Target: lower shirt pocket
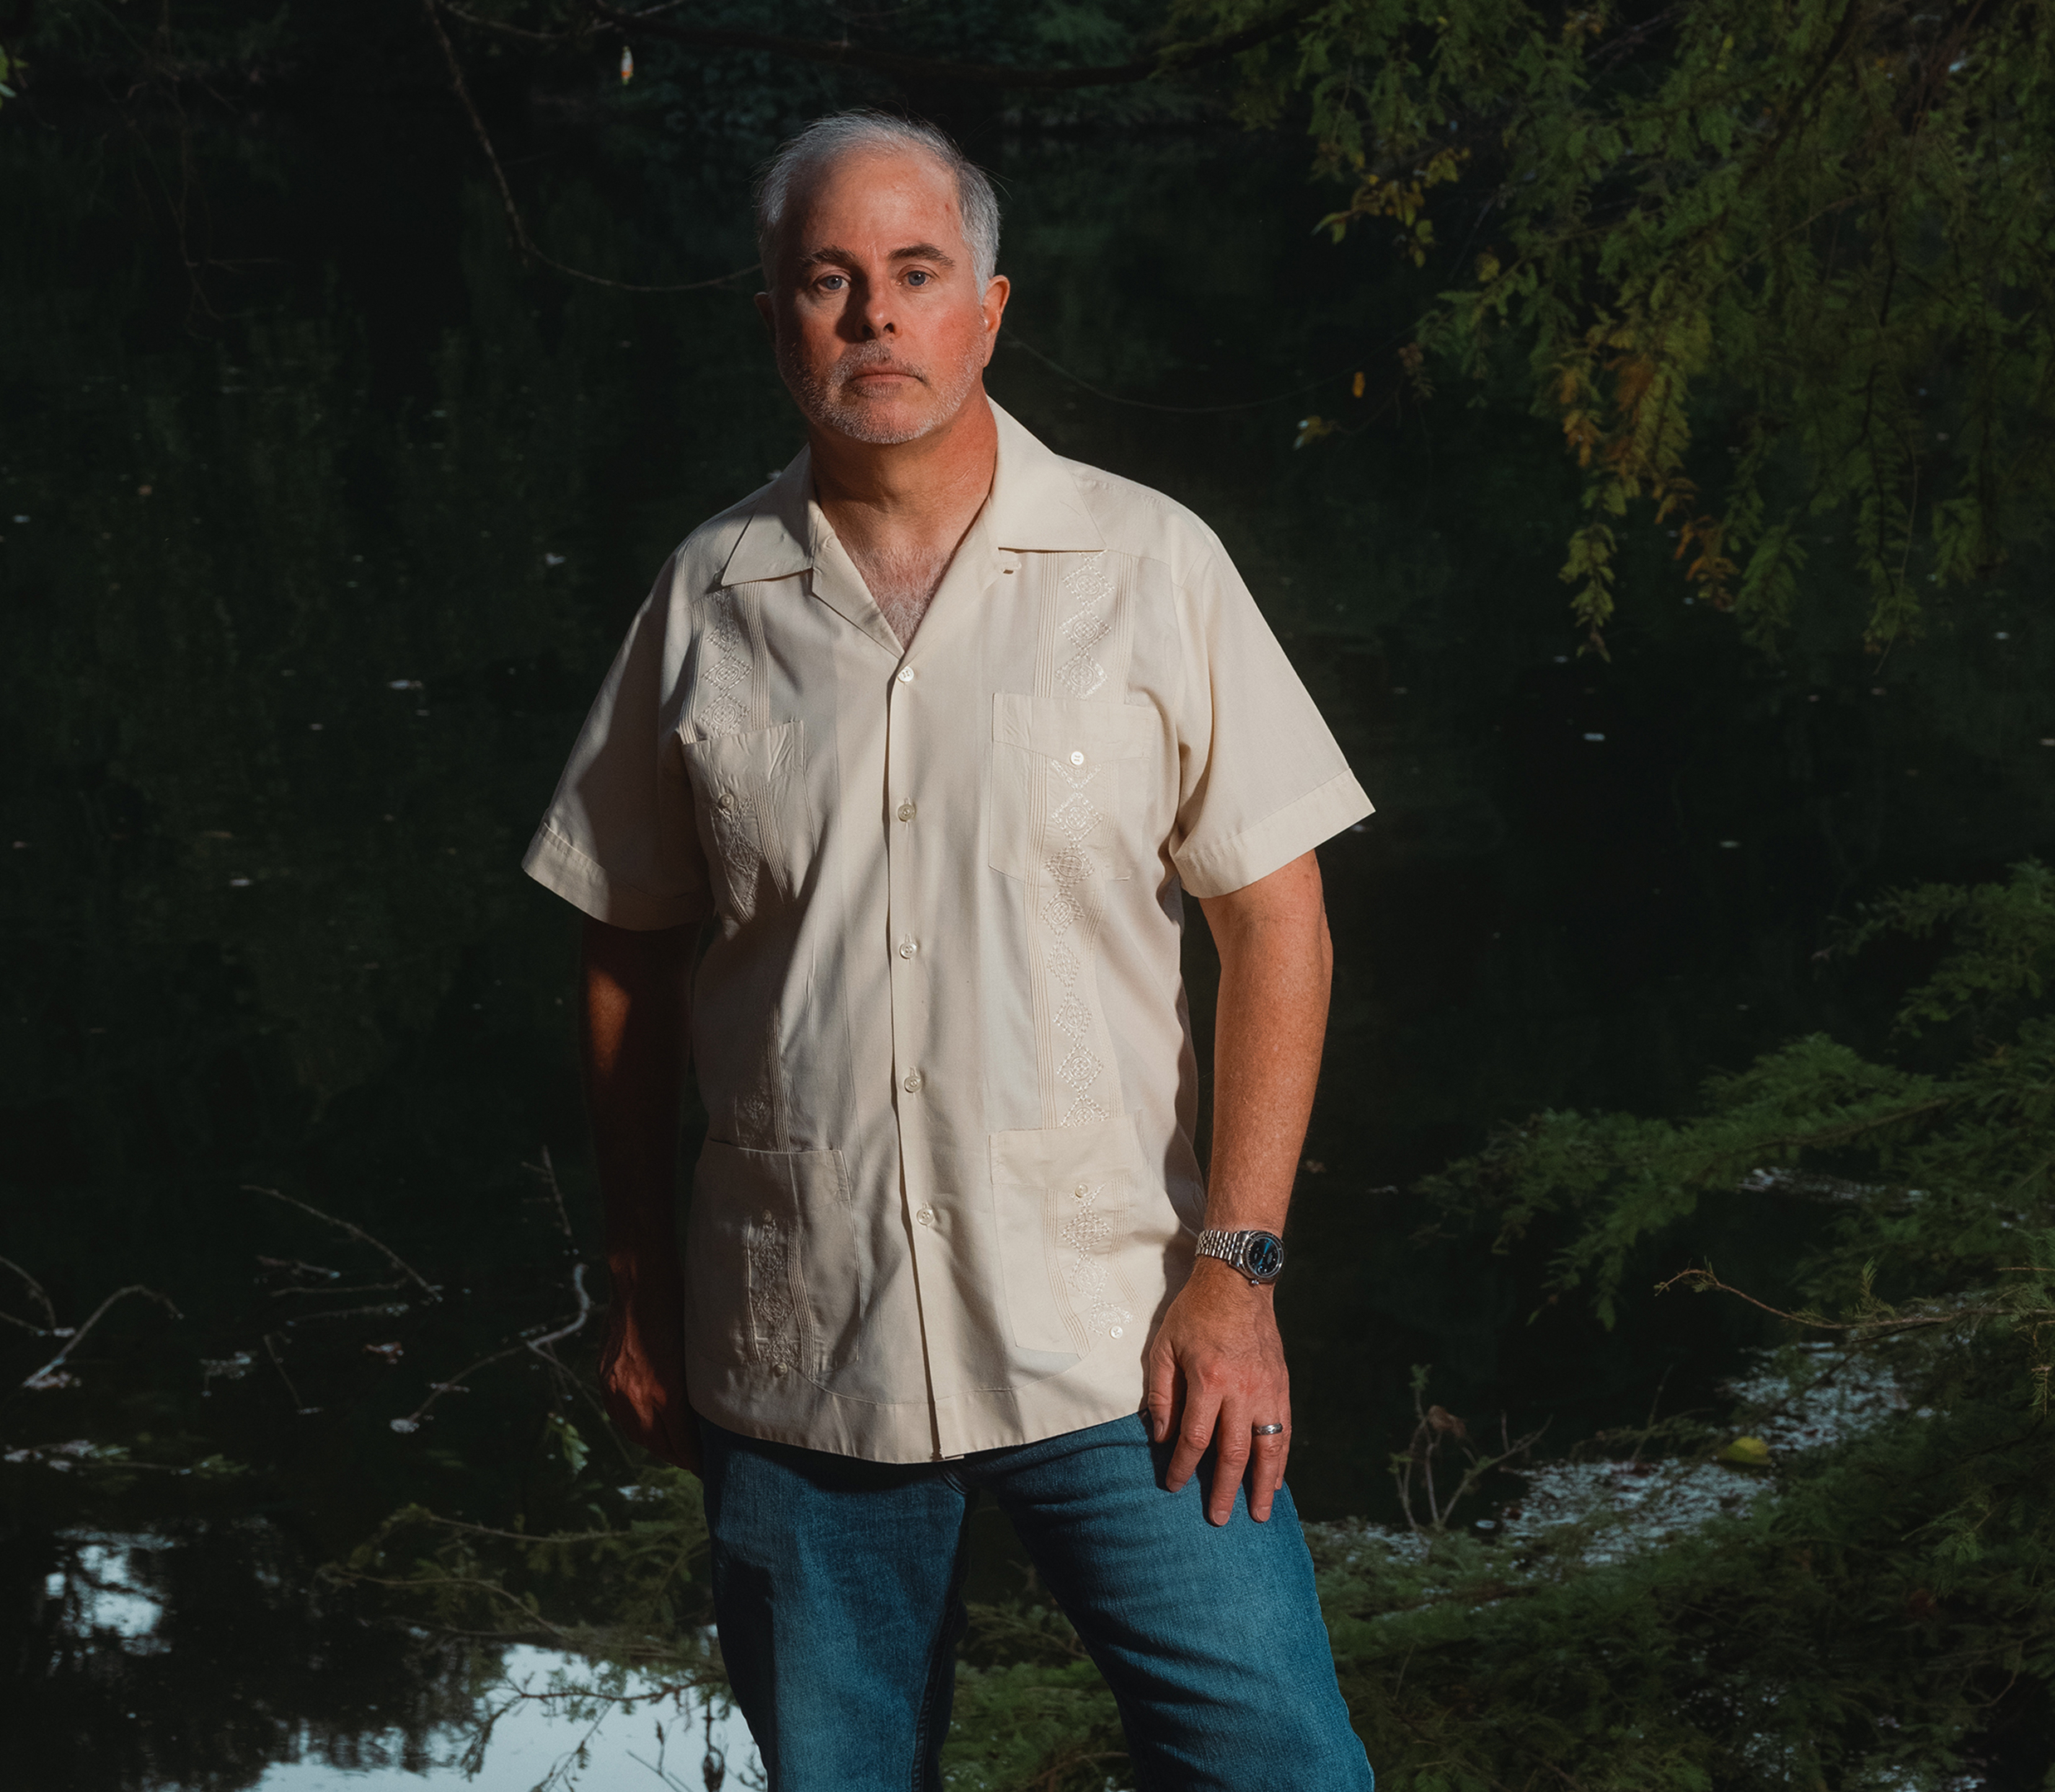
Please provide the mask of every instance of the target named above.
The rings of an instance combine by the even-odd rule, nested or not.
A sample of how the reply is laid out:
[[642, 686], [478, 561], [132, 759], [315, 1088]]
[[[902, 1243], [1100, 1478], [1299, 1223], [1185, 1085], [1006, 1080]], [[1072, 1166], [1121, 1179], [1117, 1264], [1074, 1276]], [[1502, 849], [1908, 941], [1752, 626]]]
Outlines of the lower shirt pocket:
[[864, 1311], [863, 1290], [842, 1155], [835, 1150], [776, 1152], [754, 1150], [709, 1139], [697, 1161], [684, 1232], [684, 1272], [690, 1304], [691, 1339], [697, 1353], [722, 1363], [759, 1364], [776, 1376], [796, 1372], [814, 1378], [848, 1367], [859, 1359]]
[[1120, 1258], [1130, 1239], [1133, 1207], [1139, 1180], [1139, 1150], [1132, 1119], [1124, 1114], [1097, 1124], [990, 1134], [995, 1226], [1010, 1334], [1016, 1347], [1037, 1352], [1087, 1354], [1103, 1341], [1122, 1339], [1137, 1320], [1133, 1299], [1120, 1271]]

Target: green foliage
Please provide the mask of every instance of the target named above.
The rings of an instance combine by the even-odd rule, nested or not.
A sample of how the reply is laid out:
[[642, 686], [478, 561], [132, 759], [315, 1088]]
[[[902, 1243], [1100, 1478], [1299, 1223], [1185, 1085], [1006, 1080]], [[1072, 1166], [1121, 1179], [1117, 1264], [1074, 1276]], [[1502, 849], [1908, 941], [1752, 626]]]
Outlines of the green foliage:
[[1971, 1568], [1950, 1560], [1947, 1539], [1935, 1529], [1936, 1481], [1960, 1485], [1964, 1451], [2019, 1428], [2018, 1409], [1969, 1406], [1931, 1423], [1906, 1422], [1787, 1475], [1775, 1501], [1617, 1560], [1593, 1561], [1577, 1530], [1521, 1547], [1453, 1538], [1422, 1559], [1353, 1526], [1314, 1527], [1313, 1542], [1342, 1682], [1382, 1780], [1416, 1790], [1553, 1784], [1595, 1791], [1786, 1785], [1862, 1787], [1937, 1785], [1987, 1716], [1978, 1705], [2016, 1671], [2046, 1678], [2055, 1633], [2049, 1525], [2020, 1495], [2047, 1452], [2019, 1444], [1984, 1458], [1983, 1473], [2014, 1487], [2003, 1520], [1980, 1524], [1989, 1555]]
[[[1838, 1217], [1816, 1273], [1823, 1294], [1849, 1300], [1877, 1279], [1939, 1295], [1969, 1289], [2022, 1251], [2021, 1236], [2052, 1223], [2050, 1125], [2055, 1116], [2055, 1016], [2021, 1011], [2009, 1036], [1991, 1036], [2001, 1012], [2043, 994], [2055, 937], [2055, 878], [2032, 861], [2015, 868], [2006, 882], [1968, 889], [1930, 885], [1892, 894], [1872, 906], [1843, 943], [1851, 952], [1888, 933], [1920, 937], [1952, 923], [1956, 938], [1932, 975], [1906, 998], [1901, 1027], [1976, 1021], [1972, 1049], [1943, 1075], [1873, 1061], [1822, 1036], [1794, 1040], [1705, 1085], [1705, 1113], [1678, 1123], [1621, 1115], [1538, 1114], [1428, 1183], [1429, 1192], [1456, 1210], [1490, 1212], [1503, 1249], [1514, 1248], [1543, 1216], [1573, 1215], [1578, 1229], [1555, 1256], [1551, 1285], [1560, 1291], [1589, 1286], [1601, 1316], [1611, 1324], [1629, 1266], [1646, 1242], [1740, 1183], [1829, 1202]], [[1950, 1265], [1949, 1285], [1934, 1285], [1936, 1263]]]
[[[1533, 6], [1522, 0], [1337, 0], [1318, 11], [1297, 41], [1245, 58], [1244, 118], [1269, 125], [1304, 98], [1324, 169], [1353, 184], [1352, 200], [1324, 223], [1337, 233], [1392, 219], [1400, 254], [1424, 264], [1436, 240], [1426, 191], [1442, 181], [1462, 279], [1422, 317], [1419, 338], [1481, 376], [1503, 339], [1523, 347], [1538, 410], [1556, 418], [1588, 480], [1563, 572], [1594, 644], [1616, 607], [1619, 523], [1637, 509], [1669, 527], [1686, 577], [1768, 645], [1788, 622], [1807, 561], [1806, 519], [1844, 512], [1870, 595], [1867, 639], [1877, 649], [1922, 626], [1921, 582], [1945, 588], [1986, 575], [2042, 528], [2055, 484], [2050, 299], [2055, 267], [2045, 173], [2055, 156], [2055, 7], [1915, 5], [1911, 0], [1695, 0], [1688, 6]], [[1224, 28], [1256, 17], [1267, 0], [1195, 0], [1180, 16]]]
[[[1550, 1764], [1578, 1785], [1876, 1785], [1888, 1768], [1931, 1784], [1988, 1724], [1987, 1697], [2046, 1712], [2055, 1665], [2055, 1527], [2043, 1493], [2055, 1467], [2047, 1412], [2054, 1271], [2055, 1016], [2039, 1011], [2055, 931], [2055, 879], [2028, 863], [1998, 884], [1898, 891], [1871, 907], [1846, 944], [1950, 930], [1940, 965], [1906, 1000], [1906, 1025], [1973, 1022], [1960, 1062], [1938, 1075], [1870, 1061], [1827, 1039], [1799, 1040], [1707, 1086], [1705, 1113], [1677, 1123], [1557, 1113], [1536, 1117], [1428, 1185], [1441, 1202], [1495, 1223], [1502, 1250], [1521, 1250], [1542, 1227], [1568, 1234], [1553, 1258], [1552, 1285], [1586, 1290], [1604, 1318], [1634, 1297], [1631, 1275], [1700, 1205], [1744, 1189], [1821, 1204], [1821, 1247], [1796, 1277], [1793, 1328], [1836, 1337], [1832, 1372], [1895, 1375], [1909, 1410], [1844, 1445], [1786, 1466], [1775, 1497], [1748, 1515], [1599, 1570], [1544, 1548], [1510, 1564], [1485, 1545], [1433, 1565], [1436, 1581], [1500, 1574], [1507, 1589], [1435, 1631], [1441, 1602], [1405, 1607], [1389, 1567], [1345, 1577], [1328, 1609], [1359, 1609], [1375, 1623], [1335, 1628], [1338, 1656], [1400, 1759], [1441, 1735], [1476, 1775], [1505, 1775], [1516, 1759]], [[1599, 1736], [1630, 1737], [1624, 1754], [1598, 1770]], [[1708, 1269], [1665, 1283], [1725, 1289]], [[1392, 1667], [1412, 1650], [1402, 1698]]]

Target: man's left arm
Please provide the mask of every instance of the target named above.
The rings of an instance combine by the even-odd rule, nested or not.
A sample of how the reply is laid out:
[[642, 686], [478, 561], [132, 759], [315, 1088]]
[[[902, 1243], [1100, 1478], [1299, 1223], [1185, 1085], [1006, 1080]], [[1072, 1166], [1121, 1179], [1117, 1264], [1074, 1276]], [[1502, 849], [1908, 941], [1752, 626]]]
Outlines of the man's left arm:
[[[1209, 1228], [1282, 1232], [1317, 1081], [1329, 997], [1332, 959], [1318, 863], [1310, 851], [1251, 884], [1201, 902], [1222, 964], [1216, 1013], [1211, 1159], [1206, 1223]], [[1253, 1285], [1227, 1263], [1201, 1255], [1152, 1343], [1147, 1359], [1145, 1403], [1156, 1442], [1177, 1437], [1166, 1479], [1171, 1491], [1182, 1488], [1217, 1434], [1218, 1454], [1206, 1511], [1213, 1524], [1226, 1524], [1253, 1455], [1248, 1504], [1252, 1517], [1265, 1521], [1284, 1474], [1291, 1435], [1289, 1377], [1274, 1312], [1274, 1288]], [[1254, 1426], [1281, 1424], [1282, 1432], [1255, 1437]]]

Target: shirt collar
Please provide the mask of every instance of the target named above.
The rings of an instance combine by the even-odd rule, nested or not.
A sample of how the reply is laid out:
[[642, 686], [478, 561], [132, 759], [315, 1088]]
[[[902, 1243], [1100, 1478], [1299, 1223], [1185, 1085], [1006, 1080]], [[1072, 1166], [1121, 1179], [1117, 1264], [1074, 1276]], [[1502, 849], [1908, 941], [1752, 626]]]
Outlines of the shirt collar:
[[[992, 403], [998, 440], [993, 487], [980, 517], [986, 539], [992, 547], [1025, 551], [1098, 551], [1105, 544], [1067, 464], [1000, 406]], [[817, 566], [830, 531], [814, 499], [810, 449], [805, 448], [762, 493], [721, 575], [724, 587], [791, 575]]]

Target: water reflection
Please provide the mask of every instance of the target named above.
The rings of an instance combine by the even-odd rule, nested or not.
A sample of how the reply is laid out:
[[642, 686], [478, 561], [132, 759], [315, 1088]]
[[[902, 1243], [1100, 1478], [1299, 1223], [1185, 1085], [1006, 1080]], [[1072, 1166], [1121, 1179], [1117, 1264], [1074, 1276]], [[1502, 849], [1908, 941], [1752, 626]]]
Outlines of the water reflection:
[[[101, 180], [91, 119], [0, 144], [8, 199], [47, 252], [0, 262], [7, 435], [0, 448], [0, 648], [13, 673], [2, 761], [7, 1009], [0, 1021], [0, 1251], [39, 1277], [70, 1322], [130, 1280], [169, 1292], [183, 1319], [133, 1302], [68, 1364], [79, 1380], [7, 1408], [0, 1510], [12, 1671], [0, 1693], [39, 1785], [239, 1789], [278, 1773], [433, 1772], [482, 1690], [461, 1651], [379, 1629], [309, 1576], [409, 1501], [487, 1524], [569, 1522], [590, 1491], [563, 1447], [567, 1418], [601, 1457], [615, 1448], [548, 1364], [519, 1354], [400, 1433], [435, 1382], [571, 1312], [571, 1263], [597, 1261], [569, 1013], [571, 927], [514, 864], [624, 620], [674, 540], [785, 462], [799, 438], [743, 297], [717, 292], [658, 304], [524, 277], [461, 143], [402, 124], [343, 142], [257, 128], [195, 146], [223, 241], [251, 264], [222, 288], [219, 324], [189, 336], [183, 272]], [[1339, 965], [1329, 1060], [1294, 1218], [1295, 1271], [1279, 1302], [1297, 1366], [1299, 1503], [1317, 1517], [1378, 1510], [1412, 1363], [1433, 1362], [1443, 1403], [1571, 1437], [1703, 1393], [1756, 1334], [1744, 1315], [1685, 1302], [1606, 1336], [1565, 1309], [1533, 1324], [1533, 1272], [1456, 1236], [1407, 1243], [1427, 1217], [1396, 1191], [1505, 1118], [1549, 1104], [1675, 1109], [1706, 1070], [1790, 1032], [1874, 1032], [1881, 1002], [1814, 957], [1826, 918], [1891, 879], [1982, 872], [2055, 834], [2055, 671], [2025, 583], [1996, 590], [1977, 624], [1876, 667], [1852, 646], [1861, 595], [1832, 585], [1833, 520], [1820, 520], [1821, 597], [1779, 665], [1743, 654], [1724, 619], [1684, 601], [1662, 541], [1636, 538], [1612, 666], [1573, 658], [1554, 575], [1574, 472], [1519, 401], [1461, 394], [1298, 451], [1290, 424], [1317, 402], [1331, 411], [1428, 286], [1360, 246], [1313, 240], [1300, 146], [1199, 130], [1104, 143], [999, 140], [1020, 333], [1046, 355], [1002, 354], [994, 389], [1054, 447], [1164, 487], [1220, 527], [1380, 805], [1378, 820], [1323, 852]], [[632, 273], [689, 241], [716, 267], [747, 254], [732, 203], [750, 151], [690, 170], [599, 166], [549, 138], [546, 219], [593, 262]], [[1802, 1240], [1757, 1197], [1709, 1207], [1692, 1241], [1734, 1280], [1771, 1290]], [[248, 1187], [285, 1192], [374, 1234], [437, 1291], [436, 1299], [316, 1300], [384, 1272], [375, 1256]], [[123, 1442], [147, 1468], [51, 1467], [46, 1452], [76, 1438]], [[208, 1487], [163, 1472], [213, 1453], [247, 1471]], [[1162, 408], [1280, 399], [1203, 416], [1108, 402], [1089, 387]], [[1197, 938], [1189, 966], [1202, 1032], [1212, 970]], [[550, 1150], [571, 1228], [530, 1170]], [[1333, 370], [1333, 398], [1290, 396]]]
[[[594, 1698], [591, 1672], [574, 1658], [529, 1646], [503, 1650], [425, 1643], [422, 1634], [366, 1630], [356, 1615], [310, 1611], [306, 1626], [247, 1624], [253, 1608], [305, 1603], [305, 1574], [285, 1567], [291, 1550], [259, 1523], [227, 1531], [64, 1532], [51, 1539], [38, 1619], [40, 1681], [57, 1697], [39, 1701], [38, 1729], [85, 1716], [63, 1695], [85, 1681], [99, 1706], [91, 1777], [30, 1745], [24, 1785], [128, 1785], [253, 1788], [259, 1792], [401, 1792], [463, 1786], [492, 1792], [649, 1783], [707, 1792], [762, 1785], [761, 1764], [741, 1717], [718, 1697], [667, 1693], [644, 1676], [624, 1675], [604, 1701]], [[312, 1682], [365, 1675], [376, 1656], [391, 1662], [385, 1684], [361, 1685], [346, 1715], [310, 1700]], [[218, 1632], [209, 1621], [224, 1592], [243, 1622]], [[421, 1697], [424, 1672], [442, 1696]], [[211, 1584], [213, 1597], [194, 1599], [199, 1579]]]

